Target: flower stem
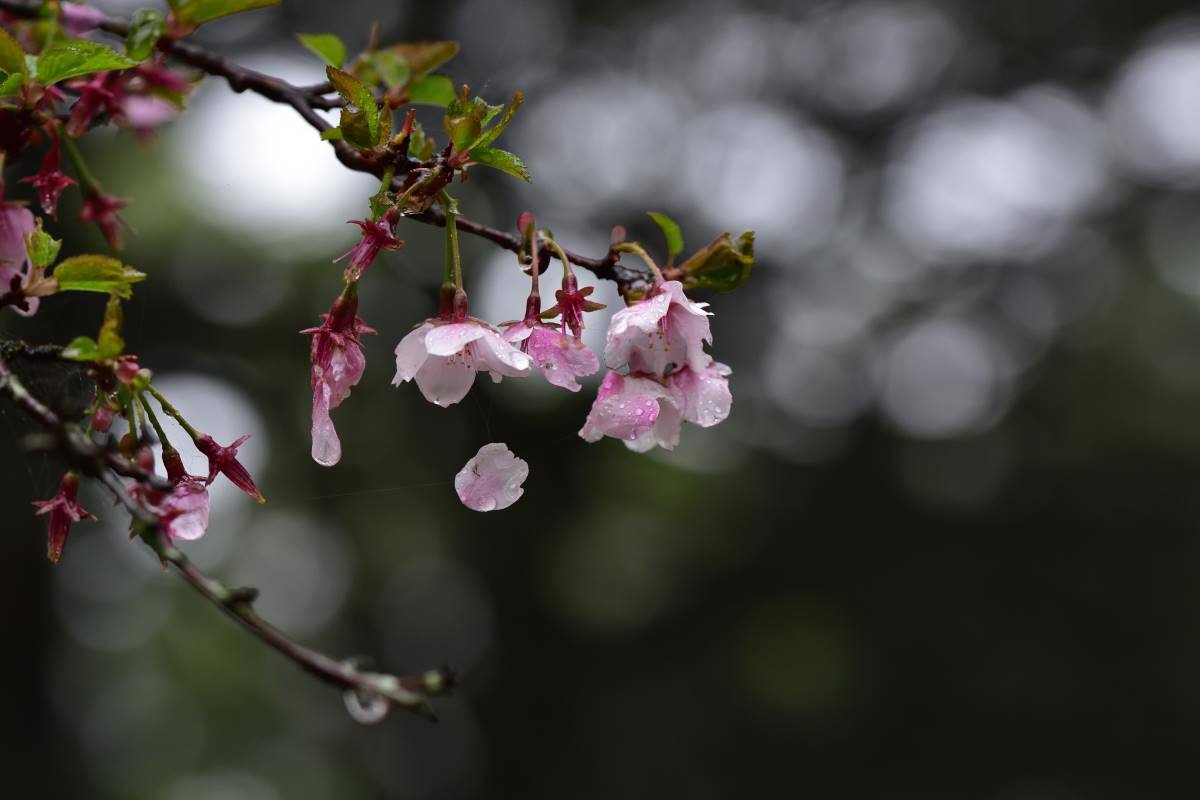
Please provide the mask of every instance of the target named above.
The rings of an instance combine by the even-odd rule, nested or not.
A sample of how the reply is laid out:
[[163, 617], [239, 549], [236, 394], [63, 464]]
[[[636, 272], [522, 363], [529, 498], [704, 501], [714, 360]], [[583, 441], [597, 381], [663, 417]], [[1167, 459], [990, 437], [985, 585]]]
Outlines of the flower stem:
[[655, 262], [644, 249], [641, 245], [635, 242], [622, 242], [613, 247], [614, 252], [626, 252], [638, 255], [647, 265], [654, 276], [654, 282], [655, 286], [660, 285], [664, 279], [661, 270]]
[[171, 444], [157, 417], [143, 393], [139, 393], [137, 396], [163, 448], [164, 452], [169, 451], [174, 449]]
[[60, 135], [59, 138], [70, 159], [79, 182], [81, 191], [86, 194], [100, 191], [101, 185], [91, 172], [83, 158], [77, 146], [72, 138], [66, 135]]
[[446, 224], [446, 268], [444, 286], [451, 286], [457, 290], [463, 290], [462, 273], [456, 219], [458, 215], [458, 207], [456, 201], [443, 191], [440, 195], [440, 199], [445, 208]]
[[194, 441], [200, 438], [201, 434], [193, 428], [176, 408], [157, 390], [152, 386], [147, 386], [146, 391], [154, 397], [162, 408], [164, 412], [176, 420]]
[[553, 238], [547, 236], [543, 237], [545, 243], [555, 254], [562, 264], [564, 269], [564, 277], [572, 274], [570, 262], [563, 249]]

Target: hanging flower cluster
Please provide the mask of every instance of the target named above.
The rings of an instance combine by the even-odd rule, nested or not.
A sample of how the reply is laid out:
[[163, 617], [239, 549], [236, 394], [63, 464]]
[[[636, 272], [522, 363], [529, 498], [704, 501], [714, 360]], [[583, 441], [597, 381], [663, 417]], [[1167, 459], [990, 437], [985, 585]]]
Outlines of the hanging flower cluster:
[[[251, 609], [253, 590], [230, 590], [204, 574], [175, 545], [205, 536], [211, 511], [210, 487], [221, 477], [261, 504], [265, 497], [239, 456], [248, 436], [225, 445], [195, 428], [165, 396], [123, 337], [123, 308], [146, 274], [110, 254], [82, 253], [59, 259], [62, 242], [54, 237], [61, 200], [77, 191], [80, 221], [94, 224], [108, 250], [119, 251], [130, 229], [120, 215], [130, 201], [106, 190], [85, 160], [79, 140], [108, 125], [143, 139], [184, 111], [195, 83], [208, 74], [295, 110], [346, 167], [380, 179], [365, 216], [352, 220], [358, 239], [340, 258], [342, 290], [309, 336], [312, 459], [326, 468], [340, 463], [344, 449], [333, 420], [367, 374], [365, 335], [376, 333], [357, 313], [375, 263], [404, 247], [398, 226], [404, 221], [445, 227], [445, 270], [435, 310], [395, 344], [393, 386], [411, 383], [431, 403], [444, 409], [463, 401], [481, 371], [495, 382], [534, 376], [572, 394], [600, 384], [579, 434], [588, 443], [612, 436], [634, 451], [676, 447], [683, 422], [709, 428], [730, 413], [729, 369], [707, 353], [712, 341], [707, 305], [688, 296], [695, 290], [733, 290], [748, 278], [753, 262], [753, 234], [723, 235], [678, 265], [683, 245], [678, 225], [661, 214], [650, 214], [667, 239], [663, 266], [617, 228], [608, 252], [595, 260], [567, 252], [528, 212], [518, 218], [516, 235], [461, 218], [450, 190], [481, 165], [527, 182], [532, 178], [522, 158], [495, 145], [525, 100], [519, 91], [503, 106], [489, 103], [437, 71], [459, 51], [454, 41], [382, 45], [348, 56], [344, 42], [329, 34], [300, 35], [300, 42], [326, 63], [326, 82], [302, 87], [240, 66], [189, 38], [197, 28], [215, 19], [275, 4], [278, 0], [170, 0], [167, 12], [141, 8], [128, 19], [111, 18], [86, 4], [56, 0], [0, 0], [0, 308], [28, 318], [62, 292], [89, 292], [107, 297], [101, 324], [93, 335], [71, 335], [50, 346], [0, 341], [0, 399], [11, 402], [47, 432], [42, 441], [68, 461], [54, 497], [34, 503], [37, 516], [46, 518], [49, 559], [59, 563], [75, 523], [93, 520], [85, 479], [129, 511], [131, 533], [247, 629], [308, 670], [345, 689], [351, 709], [378, 701], [429, 714], [426, 696], [450, 689], [453, 674], [443, 669], [402, 677], [371, 673], [287, 641]], [[514, 252], [531, 283], [523, 314], [510, 322], [485, 321], [471, 315], [459, 249], [459, 227]], [[531, 466], [503, 443], [484, 443], [453, 479], [454, 490], [465, 507], [481, 513], [509, 508], [522, 496]], [[95, 389], [82, 418], [65, 418], [29, 391], [8, 363], [10, 351], [37, 354], [78, 365]], [[577, 267], [616, 283], [627, 304], [612, 317], [602, 358], [583, 342], [587, 314], [604, 308], [575, 273]], [[208, 465], [201, 475], [189, 474], [159, 415], [173, 418]], [[414, 103], [442, 108], [443, 141], [416, 122]], [[556, 259], [563, 271], [550, 308], [543, 309], [539, 280]], [[621, 263], [626, 253], [640, 258], [646, 266]], [[337, 111], [337, 125], [320, 112]]]

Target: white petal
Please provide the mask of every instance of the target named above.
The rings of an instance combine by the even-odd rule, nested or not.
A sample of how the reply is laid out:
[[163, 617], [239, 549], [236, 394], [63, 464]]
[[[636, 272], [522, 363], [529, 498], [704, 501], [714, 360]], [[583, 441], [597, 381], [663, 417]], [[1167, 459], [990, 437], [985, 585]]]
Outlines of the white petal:
[[467, 394], [474, 380], [476, 369], [472, 348], [467, 348], [465, 352], [447, 357], [429, 357], [417, 372], [415, 380], [425, 398], [436, 405], [444, 407], [460, 402]]
[[499, 382], [499, 376], [524, 377], [530, 374], [533, 360], [525, 353], [514, 347], [493, 331], [486, 330], [484, 334], [474, 345], [478, 368], [491, 372], [495, 381]]
[[431, 323], [426, 322], [403, 338], [395, 350], [397, 372], [392, 383], [396, 386], [413, 379], [425, 361], [428, 355], [425, 343], [426, 334], [434, 327]]
[[491, 328], [471, 322], [434, 325], [425, 338], [425, 345], [429, 355], [448, 357], [460, 352], [470, 343], [490, 333], [495, 335]]
[[311, 456], [316, 463], [328, 467], [334, 466], [340, 461], [342, 453], [340, 441], [330, 415], [330, 390], [327, 384], [323, 382], [314, 387], [312, 415], [312, 437]]

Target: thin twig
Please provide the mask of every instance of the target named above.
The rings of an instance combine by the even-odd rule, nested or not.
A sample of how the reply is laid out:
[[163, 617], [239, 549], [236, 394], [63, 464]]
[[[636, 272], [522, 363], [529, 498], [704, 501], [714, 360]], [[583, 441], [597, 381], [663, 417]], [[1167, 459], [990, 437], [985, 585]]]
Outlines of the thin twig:
[[[342, 102], [325, 97], [333, 88], [327, 83], [302, 87], [245, 67], [194, 43], [163, 36], [157, 44], [159, 50], [210, 75], [223, 77], [235, 92], [251, 91], [267, 99], [289, 105], [317, 131], [323, 132], [333, 127], [315, 110], [339, 107]], [[402, 187], [407, 173], [423, 165], [401, 156], [399, 165], [393, 154], [386, 163], [355, 149], [344, 141], [331, 141], [338, 159], [349, 169], [381, 177], [388, 166], [396, 166], [395, 186]], [[598, 278], [616, 281], [622, 287], [646, 278], [646, 272], [616, 265], [621, 255], [610, 249], [602, 258], [588, 258], [568, 250], [564, 251], [573, 264], [593, 272]], [[461, 216], [457, 219], [460, 230], [488, 240], [516, 253], [520, 246], [520, 238]], [[40, 15], [39, 5], [17, 0], [0, 0], [0, 9], [19, 17], [35, 18]], [[129, 22], [119, 17], [106, 17], [97, 27], [122, 38], [128, 34]], [[444, 214], [428, 210], [407, 217], [426, 224], [444, 226]]]
[[169, 491], [171, 485], [131, 464], [121, 456], [108, 453], [75, 426], [65, 421], [30, 393], [8, 365], [6, 355], [21, 353], [44, 359], [53, 358], [56, 348], [0, 341], [0, 393], [8, 397], [18, 408], [49, 433], [71, 466], [100, 481], [132, 515], [143, 539], [165, 563], [169, 563], [197, 591], [256, 637], [320, 680], [364, 698], [380, 698], [432, 720], [436, 718], [426, 698], [452, 690], [457, 680], [455, 673], [446, 666], [419, 674], [399, 676], [362, 670], [351, 660], [340, 661], [296, 642], [268, 623], [253, 610], [253, 602], [259, 593], [253, 588], [230, 588], [205, 573], [177, 548], [163, 530], [155, 514], [126, 488], [118, 476], [132, 477], [145, 487]]

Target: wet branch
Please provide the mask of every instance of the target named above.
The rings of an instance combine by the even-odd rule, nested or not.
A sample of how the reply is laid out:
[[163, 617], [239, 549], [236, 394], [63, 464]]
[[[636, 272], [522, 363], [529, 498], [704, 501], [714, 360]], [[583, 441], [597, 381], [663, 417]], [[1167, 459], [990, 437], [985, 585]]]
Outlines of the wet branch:
[[[289, 105], [316, 130], [322, 132], [333, 127], [315, 110], [337, 108], [344, 104], [341, 98], [329, 98], [333, 87], [326, 83], [302, 87], [239, 65], [221, 55], [193, 43], [164, 36], [157, 45], [162, 52], [207, 74], [224, 78], [235, 92], [250, 91], [272, 101]], [[401, 188], [407, 174], [423, 165], [403, 156], [398, 165], [393, 157], [387, 164], [358, 151], [344, 141], [332, 141], [338, 160], [347, 168], [381, 177], [388, 167], [396, 167], [395, 187]], [[611, 248], [603, 257], [591, 258], [564, 249], [563, 253], [572, 264], [591, 271], [599, 278], [615, 281], [623, 287], [648, 276], [642, 270], [617, 266], [621, 255]], [[480, 237], [511, 251], [519, 252], [521, 240], [509, 233], [460, 216], [457, 221], [459, 230]], [[10, 0], [0, 0], [0, 10], [25, 18], [36, 18], [41, 14], [40, 4]], [[126, 20], [108, 16], [98, 28], [124, 38], [130, 26]], [[444, 217], [440, 212], [426, 211], [406, 217], [427, 224], [444, 225]]]
[[[8, 398], [22, 412], [41, 427], [49, 437], [48, 444], [62, 454], [70, 466], [99, 481], [128, 510], [143, 541], [195, 589], [263, 643], [284, 655], [312, 676], [354, 695], [355, 709], [383, 703], [385, 709], [393, 704], [432, 720], [436, 719], [427, 697], [448, 692], [456, 683], [456, 674], [446, 666], [419, 674], [399, 676], [365, 670], [352, 660], [338, 660], [293, 641], [254, 612], [253, 603], [259, 593], [254, 588], [230, 588], [203, 572], [163, 532], [156, 516], [129, 491], [120, 477], [132, 478], [144, 487], [170, 491], [171, 486], [160, 477], [146, 472], [121, 455], [98, 445], [75, 424], [63, 419], [29, 391], [10, 367], [7, 359], [25, 356], [37, 360], [61, 359], [61, 349], [50, 346], [30, 346], [22, 342], [0, 341], [0, 395]], [[363, 722], [368, 718], [355, 714]]]

